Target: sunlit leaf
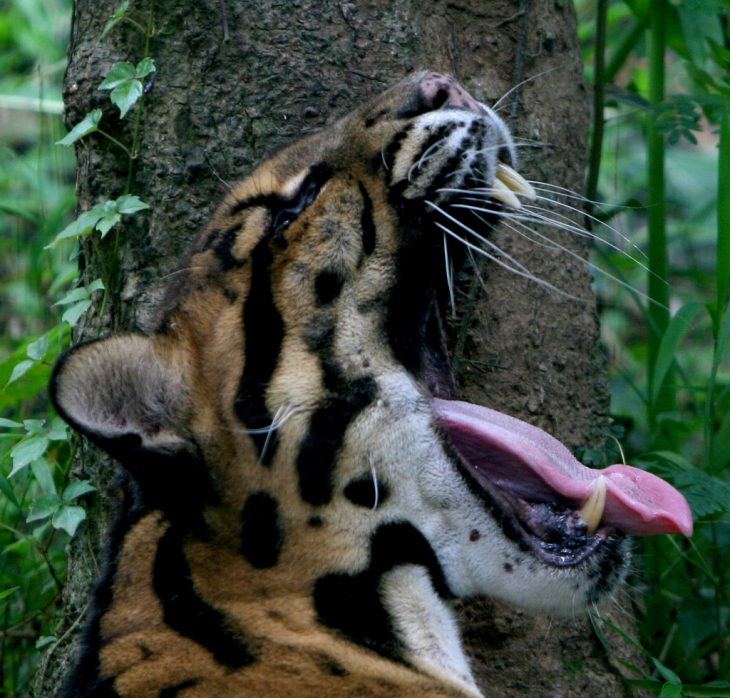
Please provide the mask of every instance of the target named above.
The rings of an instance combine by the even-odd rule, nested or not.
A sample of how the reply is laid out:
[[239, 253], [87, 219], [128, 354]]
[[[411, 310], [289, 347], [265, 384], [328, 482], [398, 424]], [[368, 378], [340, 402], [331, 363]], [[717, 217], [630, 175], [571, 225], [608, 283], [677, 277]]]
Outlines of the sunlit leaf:
[[128, 0], [124, 0], [115, 11], [110, 20], [106, 24], [102, 33], [101, 38], [104, 38], [110, 30], [114, 28], [125, 16], [127, 12], [129, 3]]
[[122, 214], [130, 214], [142, 210], [150, 208], [149, 205], [140, 200], [136, 195], [122, 195], [117, 201], [117, 205], [116, 210]]
[[124, 61], [115, 63], [111, 68], [104, 79], [99, 85], [99, 89], [106, 90], [112, 90], [129, 81], [135, 77], [135, 66], [128, 62]]
[[87, 300], [89, 297], [89, 290], [85, 287], [82, 286], [71, 290], [60, 300], [55, 303], [56, 306], [70, 304], [82, 300]]
[[121, 215], [115, 211], [108, 213], [99, 220], [95, 228], [100, 231], [102, 239], [104, 238], [111, 228], [121, 220]]
[[67, 486], [62, 495], [63, 502], [69, 502], [83, 495], [96, 491], [95, 487], [91, 485], [89, 481], [84, 480], [82, 481], [75, 481]]
[[61, 506], [52, 517], [52, 524], [54, 528], [65, 530], [72, 538], [78, 527], [86, 518], [86, 512], [82, 507], [76, 506]]
[[14, 368], [8, 381], [6, 385], [10, 385], [12, 383], [16, 381], [24, 375], [36, 362], [32, 360], [24, 360], [17, 364]]
[[49, 463], [45, 458], [39, 458], [30, 464], [31, 470], [42, 491], [46, 494], [52, 495], [57, 493], [55, 484]]
[[81, 122], [80, 122], [62, 139], [57, 142], [58, 145], [70, 146], [78, 140], [83, 137], [98, 130], [98, 126], [102, 116], [102, 112], [99, 108], [88, 113]]
[[89, 300], [84, 300], [77, 303], [66, 310], [62, 315], [62, 321], [67, 323], [72, 327], [74, 327], [83, 313], [91, 306], [92, 302]]
[[10, 453], [12, 459], [13, 467], [8, 477], [12, 477], [35, 460], [41, 457], [45, 452], [50, 441], [44, 436], [33, 436], [22, 441], [13, 448]]
[[61, 505], [61, 499], [56, 495], [47, 495], [36, 498], [31, 507], [31, 511], [26, 518], [26, 522], [30, 523], [36, 521], [42, 520], [50, 517], [56, 513]]
[[145, 57], [138, 63], [135, 70], [135, 74], [138, 79], [141, 79], [145, 77], [156, 70], [156, 67], [153, 59], [149, 57]]
[[39, 650], [44, 648], [57, 642], [57, 638], [54, 636], [47, 636], [43, 635], [45, 636], [40, 636], [37, 640], [35, 644], [35, 648]]
[[0, 427], [5, 428], [15, 428], [22, 427], [22, 424], [9, 419], [4, 418], [0, 418]]
[[27, 349], [27, 354], [29, 358], [38, 361], [43, 359], [48, 351], [49, 345], [49, 338], [47, 335], [43, 335], [37, 340], [29, 345]]

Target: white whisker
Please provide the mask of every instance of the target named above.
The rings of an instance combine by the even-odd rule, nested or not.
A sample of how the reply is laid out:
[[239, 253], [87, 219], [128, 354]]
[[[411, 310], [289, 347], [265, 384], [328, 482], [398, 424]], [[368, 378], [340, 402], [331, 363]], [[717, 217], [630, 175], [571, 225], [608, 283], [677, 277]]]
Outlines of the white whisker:
[[550, 68], [550, 69], [540, 72], [523, 80], [515, 85], [506, 92], [492, 105], [491, 109], [495, 112], [499, 110], [499, 105], [512, 93], [529, 82], [544, 76], [556, 70], [558, 68]]
[[374, 501], [372, 509], [373, 511], [376, 510], [379, 504], [379, 484], [376, 470], [374, 464], [372, 460], [372, 455], [368, 453], [368, 461], [370, 466], [373, 483], [374, 491]]
[[456, 311], [453, 282], [453, 269], [450, 257], [448, 251], [448, 240], [445, 234], [443, 240], [444, 255], [446, 279], [450, 302], [452, 310], [452, 317], [456, 317]]

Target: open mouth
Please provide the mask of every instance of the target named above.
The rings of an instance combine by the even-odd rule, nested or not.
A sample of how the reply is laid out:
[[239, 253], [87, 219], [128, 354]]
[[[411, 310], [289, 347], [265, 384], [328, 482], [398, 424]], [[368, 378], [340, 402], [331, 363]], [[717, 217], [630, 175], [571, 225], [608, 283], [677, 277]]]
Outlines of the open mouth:
[[[622, 534], [649, 535], [664, 533], [681, 533], [688, 536], [692, 534], [692, 515], [683, 494], [658, 477], [632, 466], [617, 464], [599, 471], [582, 465], [562, 443], [537, 427], [491, 409], [449, 398], [454, 396], [441, 320], [429, 325], [439, 328], [430, 335], [430, 345], [426, 350], [424, 379], [431, 395], [433, 412], [451, 448], [459, 456], [464, 469], [481, 490], [490, 507], [495, 510], [505, 533], [545, 563], [557, 567], [569, 567], [579, 564], [602, 547], [604, 542], [620, 538]], [[520, 208], [520, 197], [534, 198], [534, 192], [528, 183], [511, 168], [500, 164], [490, 197], [505, 208]], [[433, 313], [439, 316], [438, 303], [434, 303]]]

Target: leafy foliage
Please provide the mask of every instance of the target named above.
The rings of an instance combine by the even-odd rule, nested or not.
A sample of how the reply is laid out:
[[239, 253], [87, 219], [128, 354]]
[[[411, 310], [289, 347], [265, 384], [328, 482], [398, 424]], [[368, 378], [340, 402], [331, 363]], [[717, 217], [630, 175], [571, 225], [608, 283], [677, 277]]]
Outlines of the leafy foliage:
[[[603, 330], [611, 355], [613, 410], [627, 427], [627, 458], [664, 477], [685, 493], [695, 516], [695, 533], [691, 541], [663, 537], [644, 540], [633, 587], [642, 590], [639, 642], [653, 662], [654, 673], [636, 678], [637, 669], [630, 681], [664, 696], [730, 696], [730, 625], [730, 351], [730, 313], [727, 305], [730, 279], [730, 79], [728, 0], [664, 2], [628, 0], [608, 3], [607, 55], [608, 95], [603, 114], [606, 137], [601, 160], [594, 158], [591, 169], [600, 168], [599, 197], [610, 201], [599, 215], [629, 235], [639, 247], [654, 248], [649, 260], [649, 302], [596, 280], [604, 304]], [[601, 259], [630, 287], [643, 288], [647, 282], [642, 271], [619, 254], [599, 251]], [[592, 3], [577, 2], [587, 66], [594, 62], [595, 18]], [[650, 209], [659, 207], [665, 212], [661, 221], [667, 235], [658, 245]], [[655, 177], [667, 180], [657, 189]]]
[[[4, 298], [0, 309], [0, 377], [0, 615], [0, 654], [3, 658], [0, 674], [0, 695], [26, 695], [39, 652], [52, 651], [57, 640], [57, 605], [66, 569], [66, 544], [86, 518], [85, 500], [95, 492], [90, 482], [70, 478], [73, 449], [65, 424], [53, 414], [45, 394], [51, 368], [69, 340], [70, 332], [92, 305], [96, 293], [107, 292], [104, 278], [79, 286], [76, 252], [79, 238], [96, 234], [102, 239], [126, 217], [150, 207], [127, 189], [115, 198], [95, 205], [70, 222], [66, 222], [73, 203], [72, 157], [65, 147], [90, 136], [108, 138], [126, 153], [131, 166], [139, 141], [140, 118], [136, 120], [130, 147], [102, 131], [103, 110], [92, 110], [62, 139], [60, 87], [70, 13], [70, 0], [15, 0], [8, 15], [0, 17], [0, 68], [5, 65], [17, 73], [13, 81], [0, 82], [0, 110], [6, 102], [28, 110], [31, 118], [21, 115], [10, 123], [17, 127], [3, 133], [0, 155], [0, 209], [12, 218], [0, 238], [0, 259], [10, 259], [10, 264], [0, 263], [0, 292]], [[144, 87], [142, 81], [156, 69], [151, 58], [145, 56], [136, 66], [125, 62], [115, 64], [102, 84], [123, 118], [135, 104], [139, 113]], [[143, 32], [148, 47], [149, 32], [128, 15], [128, 4], [124, 1], [106, 27], [105, 34], [123, 21]], [[40, 98], [35, 75], [42, 75], [50, 97]], [[54, 69], [36, 67], [35, 62], [53, 61]], [[29, 36], [37, 42], [37, 51], [28, 52]], [[3, 90], [18, 92], [2, 98]], [[25, 93], [36, 97], [18, 101]]]

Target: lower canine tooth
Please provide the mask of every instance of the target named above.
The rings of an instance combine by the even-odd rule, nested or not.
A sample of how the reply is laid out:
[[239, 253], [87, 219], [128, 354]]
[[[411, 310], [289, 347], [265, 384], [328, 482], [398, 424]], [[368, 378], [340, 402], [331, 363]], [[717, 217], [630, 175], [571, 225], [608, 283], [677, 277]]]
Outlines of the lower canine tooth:
[[605, 508], [607, 486], [605, 477], [601, 475], [596, 478], [593, 490], [591, 494], [579, 512], [583, 520], [586, 522], [589, 535], [593, 535], [598, 528]]

